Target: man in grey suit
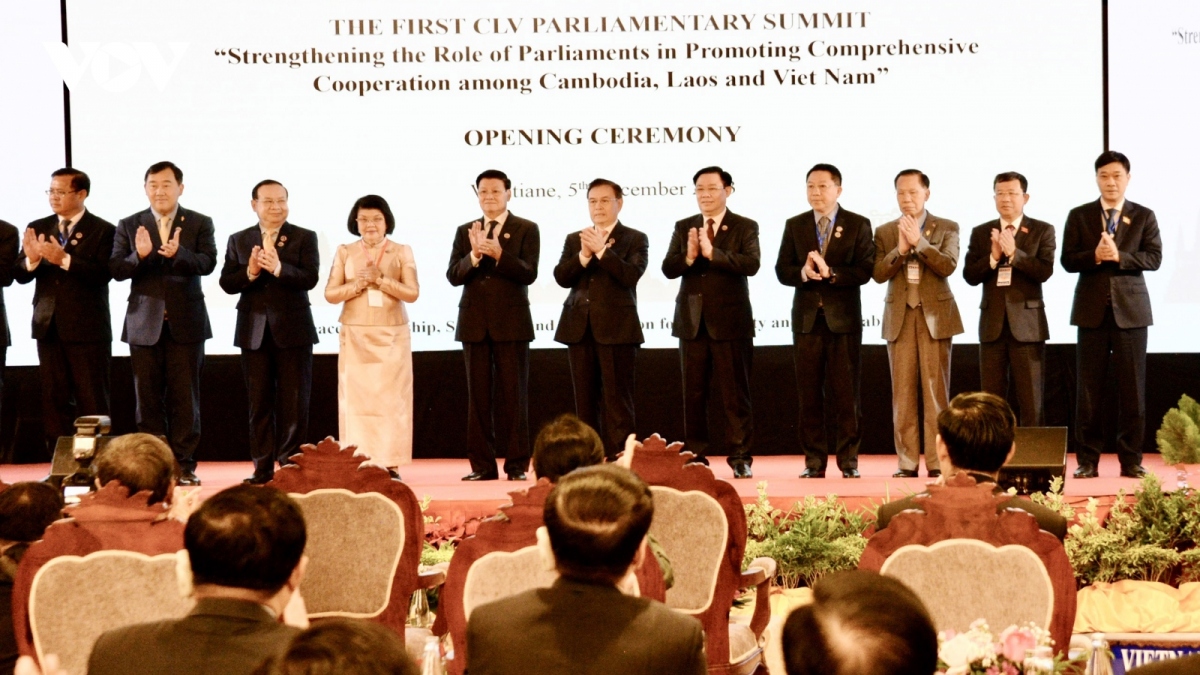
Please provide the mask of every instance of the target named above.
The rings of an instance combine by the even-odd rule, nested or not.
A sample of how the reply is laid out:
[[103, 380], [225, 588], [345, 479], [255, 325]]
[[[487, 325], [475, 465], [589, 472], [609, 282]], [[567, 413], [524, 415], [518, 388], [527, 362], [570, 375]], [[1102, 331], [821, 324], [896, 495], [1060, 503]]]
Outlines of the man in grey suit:
[[[888, 283], [882, 327], [891, 366], [894, 436], [900, 466], [894, 477], [917, 477], [922, 447], [928, 475], [934, 477], [941, 475], [934, 444], [937, 416], [949, 400], [951, 338], [963, 332], [962, 321], [948, 279], [957, 267], [959, 248], [959, 229], [957, 223], [928, 214], [924, 206], [930, 195], [930, 179], [918, 169], [905, 169], [893, 180], [902, 216], [879, 227], [875, 233], [874, 279], [879, 283]], [[918, 418], [918, 394], [922, 397], [923, 425]]]
[[1094, 162], [1101, 199], [1077, 207], [1068, 214], [1061, 260], [1065, 271], [1079, 274], [1070, 322], [1078, 327], [1076, 429], [1077, 478], [1097, 477], [1097, 466], [1105, 444], [1101, 405], [1105, 390], [1113, 385], [1106, 376], [1110, 360], [1115, 374], [1118, 403], [1116, 445], [1122, 476], [1139, 478], [1145, 474], [1141, 464], [1145, 425], [1145, 368], [1148, 327], [1154, 322], [1143, 272], [1157, 270], [1162, 260], [1162, 242], [1154, 211], [1124, 199], [1131, 173], [1129, 159], [1119, 152], [1106, 151]]
[[1005, 172], [994, 178], [995, 203], [1000, 218], [973, 228], [964, 264], [964, 278], [971, 285], [983, 285], [979, 327], [981, 389], [1005, 398], [1009, 388], [1010, 373], [1015, 388], [1021, 426], [1043, 426], [1043, 406], [1045, 343], [1049, 336], [1041, 285], [1053, 274], [1056, 243], [1054, 226], [1025, 216], [1022, 210], [1029, 199], [1027, 178], [1017, 172]]
[[217, 673], [232, 675], [252, 673], [265, 659], [283, 652], [300, 629], [284, 624], [285, 611], [300, 583], [307, 561], [303, 556], [306, 540], [305, 522], [297, 504], [278, 489], [239, 485], [210, 496], [188, 520], [183, 537], [193, 579], [196, 605], [186, 617], [125, 627], [106, 632], [96, 641], [89, 659], [89, 675], [181, 675]]
[[654, 601], [621, 592], [647, 553], [646, 538], [653, 515], [653, 500], [649, 487], [631, 471], [611, 463], [577, 469], [561, 478], [545, 500], [544, 519], [550, 552], [543, 549], [543, 556], [552, 557], [560, 576], [550, 588], [536, 589], [476, 607], [468, 622], [468, 671], [473, 675], [512, 675], [536, 672], [540, 675], [643, 674], [701, 675], [707, 671], [703, 630], [699, 621]]

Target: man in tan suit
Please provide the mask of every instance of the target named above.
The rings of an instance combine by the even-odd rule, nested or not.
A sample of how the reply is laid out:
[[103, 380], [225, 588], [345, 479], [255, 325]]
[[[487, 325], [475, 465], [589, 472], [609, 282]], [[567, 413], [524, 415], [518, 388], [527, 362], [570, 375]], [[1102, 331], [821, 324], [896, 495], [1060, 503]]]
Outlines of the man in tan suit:
[[[959, 227], [955, 222], [933, 216], [924, 209], [930, 194], [928, 177], [917, 169], [905, 169], [894, 180], [901, 217], [879, 227], [875, 233], [874, 280], [880, 283], [888, 282], [882, 326], [891, 368], [894, 436], [899, 462], [895, 477], [916, 477], [923, 444], [929, 477], [941, 476], [934, 445], [937, 417], [949, 400], [951, 339], [964, 331], [960, 315], [947, 279], [956, 271], [959, 249]], [[918, 418], [918, 391], [923, 398], [923, 439]]]

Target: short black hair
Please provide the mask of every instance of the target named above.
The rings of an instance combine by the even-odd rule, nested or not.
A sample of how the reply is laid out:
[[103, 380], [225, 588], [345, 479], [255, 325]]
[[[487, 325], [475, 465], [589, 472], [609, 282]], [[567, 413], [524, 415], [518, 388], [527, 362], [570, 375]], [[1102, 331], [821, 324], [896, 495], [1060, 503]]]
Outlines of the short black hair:
[[602, 441], [595, 430], [572, 413], [564, 413], [545, 425], [536, 437], [532, 457], [533, 468], [538, 478], [546, 478], [554, 484], [563, 476], [580, 467], [602, 464], [605, 459], [605, 452]]
[[17, 482], [0, 491], [0, 540], [15, 542], [30, 542], [39, 540], [48, 526], [62, 517], [64, 501], [60, 492], [47, 483], [35, 482]]
[[419, 669], [407, 652], [404, 638], [382, 625], [361, 619], [333, 618], [317, 623], [295, 636], [284, 652], [269, 659], [255, 671], [253, 675], [322, 675], [330, 673], [342, 675], [418, 675]]
[[824, 163], [817, 163], [806, 173], [806, 182], [813, 172], [824, 171], [830, 173], [834, 183], [838, 186], [842, 186], [842, 175], [839, 169], [835, 165]]
[[1116, 151], [1108, 150], [1099, 155], [1095, 162], [1095, 171], [1099, 171], [1102, 167], [1113, 163], [1117, 163], [1121, 164], [1127, 173], [1131, 171], [1131, 166], [1129, 158], [1122, 153]]
[[709, 166], [701, 169], [694, 174], [693, 179], [693, 184], [695, 185], [700, 177], [705, 174], [714, 173], [719, 175], [725, 188], [733, 185], [733, 180], [731, 174], [718, 166]]
[[620, 185], [613, 181], [602, 178], [597, 178], [590, 182], [587, 188], [587, 194], [590, 194], [591, 190], [600, 186], [608, 186], [612, 188], [617, 199], [623, 199], [623, 191]]
[[161, 161], [151, 165], [146, 171], [144, 175], [144, 182], [147, 181], [149, 176], [163, 171], [169, 169], [171, 170], [177, 182], [182, 184], [183, 180], [183, 173], [181, 169], [173, 163], [169, 161]]
[[993, 394], [982, 392], [957, 394], [937, 416], [938, 432], [947, 448], [951, 462], [956, 469], [990, 473], [998, 472], [1003, 465], [1013, 445], [1016, 425], [1016, 418], [1009, 404], [1003, 399]]
[[189, 555], [195, 583], [276, 592], [284, 586], [300, 561], [306, 545], [305, 521], [298, 505], [284, 493], [274, 488], [243, 485], [226, 489], [205, 500], [187, 521], [184, 533], [184, 545]]
[[1027, 192], [1028, 182], [1025, 176], [1015, 171], [1011, 171], [1007, 172], [1002, 172], [995, 177], [993, 183], [993, 190], [999, 183], [1009, 182], [1016, 180], [1020, 182], [1022, 192]]
[[102, 484], [115, 480], [128, 489], [130, 496], [145, 491], [150, 493], [148, 503], [153, 504], [167, 501], [171, 494], [179, 474], [179, 468], [172, 451], [168, 445], [156, 436], [145, 433], [130, 433], [111, 440], [100, 450], [95, 460], [96, 475]]
[[51, 178], [55, 177], [66, 176], [71, 178], [71, 186], [72, 190], [86, 192], [90, 194], [90, 188], [91, 184], [90, 179], [87, 174], [77, 169], [67, 167], [59, 169], [52, 173]]
[[602, 464], [578, 469], [562, 477], [547, 497], [543, 515], [560, 576], [577, 581], [614, 584], [623, 577], [634, 560], [650, 526], [654, 508], [650, 488], [629, 470], [614, 464]]
[[511, 189], [511, 182], [508, 176], [503, 171], [492, 169], [488, 169], [479, 174], [476, 179], [475, 184], [476, 188], [478, 188], [481, 181], [485, 179], [495, 179], [503, 181], [506, 190]]
[[252, 189], [252, 200], [258, 200], [258, 192], [261, 187], [269, 185], [277, 185], [284, 189], [285, 193], [285, 199], [288, 195], [287, 188], [281, 183], [279, 181], [271, 179], [264, 179], [256, 184]]
[[359, 198], [352, 207], [347, 222], [349, 232], [356, 236], [361, 236], [357, 221], [358, 212], [363, 209], [372, 209], [381, 211], [384, 217], [386, 225], [386, 234], [392, 234], [395, 228], [395, 218], [386, 200], [381, 196], [370, 194]]
[[899, 178], [909, 175], [919, 176], [922, 186], [928, 189], [930, 186], [930, 178], [924, 173], [917, 169], [906, 169], [899, 172], [894, 179], [894, 188], [898, 183]]
[[798, 608], [787, 617], [782, 635], [786, 675], [930, 675], [936, 671], [938, 656], [937, 633], [927, 610], [914, 592], [894, 578], [863, 570], [829, 573], [814, 585], [812, 603]]

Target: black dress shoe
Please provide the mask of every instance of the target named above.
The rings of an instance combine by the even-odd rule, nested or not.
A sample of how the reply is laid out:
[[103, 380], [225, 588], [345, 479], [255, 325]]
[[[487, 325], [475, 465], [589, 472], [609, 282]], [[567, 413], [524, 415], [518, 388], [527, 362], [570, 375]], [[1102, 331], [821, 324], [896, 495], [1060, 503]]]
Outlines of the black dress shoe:
[[939, 469], [932, 469], [928, 470], [927, 474], [929, 478], [936, 478], [941, 477], [942, 473]]
[[856, 469], [847, 469], [842, 471], [843, 478], [861, 478], [860, 472]]
[[915, 470], [900, 469], [894, 473], [892, 477], [899, 478], [914, 478], [918, 477], [918, 472]]
[[522, 471], [511, 471], [507, 473], [507, 479], [510, 481], [523, 481], [527, 480], [526, 472]]
[[753, 474], [750, 465], [739, 463], [739, 464], [732, 466], [734, 478], [741, 479], [752, 478]]
[[177, 482], [178, 485], [183, 487], [196, 486], [200, 486], [201, 482], [200, 480], [193, 471], [183, 471]]
[[272, 480], [273, 476], [265, 476], [253, 475], [241, 481], [243, 485], [263, 485]]
[[798, 476], [803, 479], [821, 478], [825, 478], [825, 471], [811, 468], [807, 468]]
[[390, 477], [395, 480], [401, 480], [401, 476], [398, 471], [396, 467], [386, 467]]
[[480, 472], [473, 472], [467, 475], [462, 478], [463, 481], [483, 481], [498, 480], [498, 473], [490, 473]]
[[1140, 465], [1133, 465], [1126, 467], [1122, 467], [1120, 474], [1121, 477], [1136, 478], [1142, 478], [1147, 474], [1146, 470]]
[[1095, 478], [1099, 476], [1096, 465], [1080, 465], [1074, 473], [1074, 478], [1080, 479]]

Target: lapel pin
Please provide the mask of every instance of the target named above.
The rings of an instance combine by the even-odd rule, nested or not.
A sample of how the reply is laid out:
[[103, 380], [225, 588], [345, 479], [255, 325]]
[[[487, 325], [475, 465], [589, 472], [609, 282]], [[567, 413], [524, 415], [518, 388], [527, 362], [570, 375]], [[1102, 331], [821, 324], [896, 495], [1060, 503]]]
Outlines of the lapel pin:
[[277, 242], [277, 248], [283, 248], [285, 244], [284, 241], [280, 240], [281, 241]]
[[843, 227], [841, 226], [836, 226], [835, 231], [836, 233], [840, 233], [843, 231]]
[[287, 240], [287, 236], [285, 235], [280, 237], [280, 242], [286, 242]]
[[724, 231], [728, 230], [728, 226], [726, 225], [722, 225], [720, 229], [722, 230], [720, 231]]
[[610, 238], [605, 246], [609, 247], [613, 246], [615, 243], [615, 238]]
[[504, 233], [503, 236], [504, 239], [509, 239], [511, 236], [511, 234], [509, 233]]
[[76, 232], [74, 235], [74, 239], [77, 240], [81, 238], [82, 237], [82, 233], [80, 232]]
[[179, 220], [181, 223], [185, 220], [185, 216], [181, 215], [180, 214]]
[[839, 238], [843, 235], [842, 234], [839, 227], [839, 230], [834, 233], [835, 238]]
[[927, 239], [931, 234], [932, 230], [927, 230], [924, 233], [924, 235]]
[[1020, 228], [1020, 232], [1024, 233], [1028, 233], [1029, 231], [1027, 227], [1023, 226]]
[[1122, 222], [1127, 225], [1131, 224], [1131, 222], [1130, 218], [1126, 216], [1122, 216]]

